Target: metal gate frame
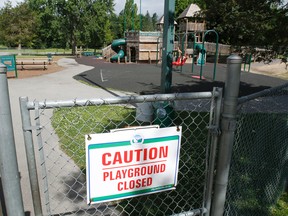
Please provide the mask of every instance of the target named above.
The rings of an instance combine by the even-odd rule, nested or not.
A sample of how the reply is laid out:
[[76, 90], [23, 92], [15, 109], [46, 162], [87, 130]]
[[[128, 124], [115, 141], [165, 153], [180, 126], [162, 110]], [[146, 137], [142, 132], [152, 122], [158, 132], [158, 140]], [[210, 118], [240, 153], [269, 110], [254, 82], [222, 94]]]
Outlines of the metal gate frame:
[[[36, 161], [40, 160], [41, 166], [41, 177], [44, 182], [44, 186], [43, 190], [45, 194], [45, 205], [47, 210], [47, 214], [51, 216], [51, 211], [49, 201], [49, 181], [48, 183], [45, 163], [45, 154], [43, 151], [43, 143], [41, 134], [43, 127], [40, 120], [41, 112], [48, 109], [81, 106], [109, 105], [122, 104], [129, 104], [155, 102], [164, 101], [172, 101], [203, 100], [210, 99], [211, 101], [207, 140], [207, 145], [205, 171], [206, 174], [203, 195], [203, 204], [196, 209], [187, 212], [183, 212], [174, 215], [202, 215], [204, 214], [209, 215], [211, 206], [212, 192], [217, 144], [219, 135], [219, 129], [220, 115], [222, 100], [222, 89], [218, 88], [214, 88], [212, 92], [189, 93], [149, 95], [135, 96], [128, 96], [104, 99], [91, 99], [63, 101], [28, 101], [28, 97], [21, 97], [20, 99], [21, 119], [22, 117], [23, 130], [28, 167], [34, 207], [35, 215], [45, 215], [42, 208], [43, 200], [39, 184], [40, 179], [38, 175], [39, 167]], [[36, 142], [38, 143], [38, 147], [40, 159], [36, 158], [33, 134], [36, 136]], [[30, 111], [34, 111], [35, 117], [31, 117]], [[31, 119], [34, 119], [35, 123], [31, 123]], [[201, 108], [197, 111], [201, 112]]]

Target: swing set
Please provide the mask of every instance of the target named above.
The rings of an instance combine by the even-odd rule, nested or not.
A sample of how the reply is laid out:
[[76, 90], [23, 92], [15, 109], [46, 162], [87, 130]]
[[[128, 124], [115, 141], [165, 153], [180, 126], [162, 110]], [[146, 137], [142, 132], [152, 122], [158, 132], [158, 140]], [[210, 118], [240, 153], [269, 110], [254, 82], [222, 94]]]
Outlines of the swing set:
[[[216, 76], [216, 68], [218, 53], [218, 42], [219, 38], [218, 33], [214, 30], [209, 30], [204, 33], [203, 42], [201, 43], [196, 43], [196, 38], [195, 33], [189, 32], [184, 34], [181, 41], [181, 49], [182, 53], [184, 50], [184, 45], [186, 37], [190, 35], [193, 37], [193, 51], [197, 49], [197, 60], [195, 63], [194, 56], [194, 52], [192, 58], [192, 75], [194, 72], [194, 65], [196, 62], [199, 67], [200, 65], [200, 75], [198, 76], [193, 76], [191, 77], [196, 77], [200, 79], [201, 81], [204, 77], [203, 76], [203, 65], [205, 65], [206, 61], [206, 55], [205, 44], [205, 39], [206, 35], [212, 32], [216, 35], [216, 43], [215, 56], [214, 65], [213, 76], [213, 80], [215, 80]], [[178, 56], [176, 61], [172, 62], [172, 66], [181, 66], [180, 72], [182, 73], [182, 67], [185, 63], [188, 57]]]

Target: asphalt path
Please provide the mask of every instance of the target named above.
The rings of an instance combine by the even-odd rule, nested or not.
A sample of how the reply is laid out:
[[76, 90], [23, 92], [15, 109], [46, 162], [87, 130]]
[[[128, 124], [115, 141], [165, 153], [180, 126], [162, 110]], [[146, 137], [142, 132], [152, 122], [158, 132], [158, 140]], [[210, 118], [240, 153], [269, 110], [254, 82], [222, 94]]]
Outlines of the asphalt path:
[[[75, 80], [81, 80], [107, 90], [111, 89], [140, 94], [149, 94], [160, 93], [161, 73], [161, 65], [152, 64], [120, 63], [112, 63], [92, 57], [83, 57], [75, 59], [79, 64], [90, 66], [94, 68], [74, 76]], [[194, 78], [200, 75], [200, 66], [194, 65], [193, 75], [192, 72], [192, 64], [187, 63], [183, 67], [181, 72], [179, 66], [178, 71], [175, 67], [172, 74], [172, 85], [171, 92], [175, 93], [186, 92], [197, 92], [212, 91], [214, 87], [224, 87], [226, 78], [227, 68], [227, 64], [216, 64], [216, 79], [213, 82], [214, 67], [214, 63], [207, 63], [202, 70], [203, 79]], [[288, 81], [277, 78], [269, 77], [263, 75], [245, 72], [241, 72], [240, 92], [240, 96], [248, 95], [271, 87], [282, 85]]]

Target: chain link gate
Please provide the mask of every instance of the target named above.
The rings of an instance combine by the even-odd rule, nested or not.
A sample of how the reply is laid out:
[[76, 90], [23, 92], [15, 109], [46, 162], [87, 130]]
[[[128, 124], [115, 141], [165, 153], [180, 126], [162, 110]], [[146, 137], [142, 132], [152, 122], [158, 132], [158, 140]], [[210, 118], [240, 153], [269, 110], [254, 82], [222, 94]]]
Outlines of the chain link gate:
[[[25, 144], [35, 215], [178, 215], [202, 215], [210, 210], [214, 168], [222, 94], [222, 89], [216, 88], [211, 92], [151, 95], [139, 96], [128, 96], [106, 99], [94, 99], [67, 101], [29, 101], [26, 97], [20, 98], [20, 104]], [[85, 143], [84, 138], [85, 134], [108, 132], [112, 129], [142, 125], [158, 124], [162, 127], [177, 125], [182, 125], [182, 139], [179, 165], [178, 182], [176, 190], [88, 206], [86, 202], [85, 153]], [[141, 104], [148, 104], [153, 107], [150, 122], [139, 121], [137, 117]]]
[[240, 98], [238, 101], [238, 116], [233, 151], [225, 209], [225, 215], [233, 215], [258, 216], [273, 215], [273, 207], [283, 192], [285, 186], [287, 191], [288, 161], [288, 83], [283, 85]]

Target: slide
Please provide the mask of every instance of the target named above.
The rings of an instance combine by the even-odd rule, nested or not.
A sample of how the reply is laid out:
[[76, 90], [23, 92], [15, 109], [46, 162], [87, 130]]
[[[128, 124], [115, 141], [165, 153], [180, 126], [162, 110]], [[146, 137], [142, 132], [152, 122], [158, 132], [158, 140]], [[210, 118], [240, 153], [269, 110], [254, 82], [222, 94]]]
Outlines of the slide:
[[120, 59], [124, 58], [125, 52], [124, 54], [123, 46], [127, 45], [126, 44], [126, 40], [124, 39], [116, 39], [118, 40], [114, 40], [111, 45], [112, 50], [114, 50], [117, 54], [111, 57], [110, 60], [111, 62], [116, 61], [118, 61], [118, 56]]

